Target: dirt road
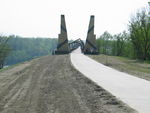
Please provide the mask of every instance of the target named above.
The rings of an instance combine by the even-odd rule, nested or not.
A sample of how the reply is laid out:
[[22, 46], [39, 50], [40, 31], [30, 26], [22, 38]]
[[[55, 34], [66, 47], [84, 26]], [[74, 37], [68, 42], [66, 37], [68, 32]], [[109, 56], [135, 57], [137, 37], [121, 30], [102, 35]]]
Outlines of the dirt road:
[[17, 66], [11, 69], [0, 72], [0, 113], [134, 113], [134, 111], [130, 108], [118, 100], [113, 96], [99, 86], [94, 83], [90, 80], [85, 77], [77, 71], [71, 66], [70, 59], [68, 55], [61, 55], [57, 56], [47, 56], [24, 63]]

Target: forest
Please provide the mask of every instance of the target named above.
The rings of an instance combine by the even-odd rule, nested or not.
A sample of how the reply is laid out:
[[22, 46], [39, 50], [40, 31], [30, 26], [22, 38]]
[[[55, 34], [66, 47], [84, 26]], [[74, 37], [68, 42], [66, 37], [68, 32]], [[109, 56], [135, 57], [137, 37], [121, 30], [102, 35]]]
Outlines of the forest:
[[10, 65], [25, 61], [30, 60], [37, 57], [47, 55], [52, 53], [52, 50], [56, 48], [57, 44], [57, 39], [53, 38], [43, 38], [45, 37], [39, 38], [34, 38], [30, 37], [26, 38], [21, 37], [12, 35], [7, 37], [3, 36], [0, 37], [0, 50], [1, 66], [2, 68], [5, 65]]

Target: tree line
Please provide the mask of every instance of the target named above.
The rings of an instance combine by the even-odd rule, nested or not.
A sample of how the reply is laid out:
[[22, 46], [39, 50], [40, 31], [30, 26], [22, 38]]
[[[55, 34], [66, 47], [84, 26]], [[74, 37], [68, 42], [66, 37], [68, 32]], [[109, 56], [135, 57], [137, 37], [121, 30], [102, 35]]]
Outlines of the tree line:
[[4, 64], [0, 67], [2, 68], [5, 65], [10, 65], [15, 64], [21, 62], [27, 61], [37, 57], [46, 55], [51, 54], [52, 54], [52, 51], [56, 48], [57, 44], [57, 39], [53, 38], [39, 38], [25, 38], [13, 35], [6, 38], [4, 36], [0, 38], [3, 39], [3, 44], [0, 44], [0, 58], [2, 63], [0, 64]]
[[110, 33], [106, 31], [96, 40], [99, 52], [99, 53], [103, 54], [119, 56], [123, 56], [127, 57], [132, 58], [143, 60], [150, 60], [150, 18], [148, 15], [148, 11], [147, 9], [143, 9], [139, 11], [138, 11], [135, 16], [133, 16], [129, 22], [128, 29], [128, 31], [124, 31], [121, 33], [115, 35], [111, 35]]

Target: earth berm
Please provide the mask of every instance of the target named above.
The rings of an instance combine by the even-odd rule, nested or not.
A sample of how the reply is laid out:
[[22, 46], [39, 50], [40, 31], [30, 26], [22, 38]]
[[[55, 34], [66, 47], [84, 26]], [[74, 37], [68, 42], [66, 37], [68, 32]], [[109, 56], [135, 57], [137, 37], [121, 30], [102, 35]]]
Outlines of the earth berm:
[[0, 72], [0, 113], [137, 113], [133, 109], [117, 99], [108, 92], [101, 87], [84, 76], [79, 72], [73, 68], [71, 64], [69, 55], [56, 55], [52, 56], [47, 56], [32, 60], [33, 61], [26, 62], [9, 69]]

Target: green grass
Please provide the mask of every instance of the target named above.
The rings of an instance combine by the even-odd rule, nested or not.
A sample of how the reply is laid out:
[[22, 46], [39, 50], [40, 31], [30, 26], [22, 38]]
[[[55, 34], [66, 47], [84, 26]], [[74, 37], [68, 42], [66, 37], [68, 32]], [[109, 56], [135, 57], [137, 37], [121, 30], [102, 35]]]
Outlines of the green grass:
[[8, 70], [14, 68], [16, 66], [20, 65], [22, 63], [18, 63], [13, 65], [0, 69], [0, 72]]

